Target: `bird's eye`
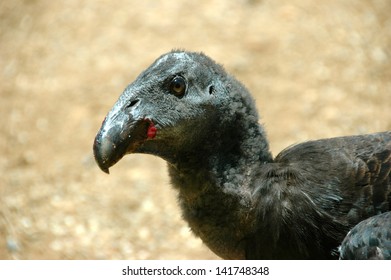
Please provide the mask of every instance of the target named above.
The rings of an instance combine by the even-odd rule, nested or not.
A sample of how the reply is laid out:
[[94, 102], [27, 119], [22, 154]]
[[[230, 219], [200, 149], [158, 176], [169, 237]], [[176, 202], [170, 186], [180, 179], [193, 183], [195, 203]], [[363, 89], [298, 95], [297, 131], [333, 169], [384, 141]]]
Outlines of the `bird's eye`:
[[169, 87], [171, 93], [178, 97], [182, 97], [184, 94], [186, 90], [186, 82], [184, 78], [180, 76], [175, 76], [171, 81]]

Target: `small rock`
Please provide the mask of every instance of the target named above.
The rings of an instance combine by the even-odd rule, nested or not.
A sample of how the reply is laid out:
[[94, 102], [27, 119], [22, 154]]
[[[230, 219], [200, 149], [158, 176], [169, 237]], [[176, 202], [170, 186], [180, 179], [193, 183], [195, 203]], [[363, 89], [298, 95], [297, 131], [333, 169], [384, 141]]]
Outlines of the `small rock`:
[[6, 238], [7, 248], [10, 252], [16, 252], [21, 250], [20, 245], [18, 241], [12, 237], [10, 236], [9, 236]]

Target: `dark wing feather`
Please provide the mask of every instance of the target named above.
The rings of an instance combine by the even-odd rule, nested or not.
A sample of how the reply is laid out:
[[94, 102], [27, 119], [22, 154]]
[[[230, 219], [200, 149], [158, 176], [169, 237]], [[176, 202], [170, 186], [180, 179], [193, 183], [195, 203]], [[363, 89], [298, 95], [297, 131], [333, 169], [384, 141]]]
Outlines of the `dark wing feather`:
[[384, 259], [391, 260], [391, 212], [387, 212], [369, 218], [361, 222], [350, 231], [343, 241], [340, 248], [340, 258], [343, 259]]
[[338, 258], [336, 250], [349, 230], [360, 221], [374, 215], [390, 210], [391, 200], [390, 172], [391, 166], [391, 132], [326, 139], [306, 142], [289, 148], [281, 152], [272, 164], [266, 164], [258, 176], [254, 198], [258, 204], [257, 229], [247, 242], [246, 256], [250, 258], [262, 258], [266, 256], [285, 259], [302, 258], [314, 258], [319, 259]]

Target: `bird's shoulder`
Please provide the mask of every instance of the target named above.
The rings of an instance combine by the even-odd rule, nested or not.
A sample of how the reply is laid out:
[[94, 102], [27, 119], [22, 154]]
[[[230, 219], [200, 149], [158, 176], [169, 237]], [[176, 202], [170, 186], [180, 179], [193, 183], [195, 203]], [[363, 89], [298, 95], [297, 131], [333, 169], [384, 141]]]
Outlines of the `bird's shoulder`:
[[338, 214], [345, 215], [349, 223], [357, 223], [362, 219], [372, 215], [390, 210], [391, 206], [391, 131], [371, 134], [331, 138], [305, 142], [289, 147], [281, 152], [263, 174], [264, 180], [286, 189], [290, 186], [304, 192], [312, 198], [321, 202], [325, 209], [330, 207]]
[[299, 171], [304, 172], [307, 170], [311, 172], [315, 172], [319, 178], [327, 178], [328, 175], [335, 176], [341, 176], [348, 179], [356, 185], [372, 185], [384, 182], [389, 184], [391, 165], [391, 131], [362, 135], [348, 136], [309, 141], [294, 145], [287, 148], [277, 155], [275, 162], [282, 166], [295, 166]]
[[324, 162], [324, 159], [318, 157], [321, 156], [331, 156], [335, 158], [359, 159], [364, 161], [368, 161], [376, 157], [384, 160], [389, 155], [391, 148], [391, 131], [360, 135], [347, 136], [308, 141], [293, 145], [280, 152], [275, 159], [276, 162], [292, 162], [319, 161]]

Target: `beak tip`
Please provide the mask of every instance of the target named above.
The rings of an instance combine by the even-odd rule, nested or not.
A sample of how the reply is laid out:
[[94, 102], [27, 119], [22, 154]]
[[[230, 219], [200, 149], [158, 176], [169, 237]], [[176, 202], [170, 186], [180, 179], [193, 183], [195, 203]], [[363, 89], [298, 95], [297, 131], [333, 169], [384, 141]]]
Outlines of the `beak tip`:
[[94, 141], [93, 150], [94, 157], [97, 164], [101, 170], [107, 174], [109, 174], [109, 165], [107, 165], [107, 159], [104, 155], [104, 149], [102, 149], [102, 147], [100, 139], [100, 135], [98, 134]]

